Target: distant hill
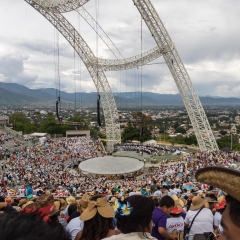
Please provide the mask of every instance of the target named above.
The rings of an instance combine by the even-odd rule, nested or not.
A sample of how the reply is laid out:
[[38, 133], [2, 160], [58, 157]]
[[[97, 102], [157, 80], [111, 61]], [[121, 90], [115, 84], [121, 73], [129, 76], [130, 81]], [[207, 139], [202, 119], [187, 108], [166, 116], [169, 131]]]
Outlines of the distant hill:
[[50, 94], [43, 92], [39, 90], [36, 90], [30, 89], [22, 85], [15, 83], [4, 83], [0, 82], [0, 88], [7, 90], [14, 93], [19, 94], [30, 97], [37, 99], [38, 99], [41, 101], [49, 101], [54, 100], [54, 97]]
[[[54, 106], [57, 98], [56, 89], [52, 88], [40, 89], [30, 89], [22, 85], [15, 83], [4, 83], [0, 82], [0, 105], [5, 106], [14, 105], [18, 106], [37, 105], [50, 105]], [[183, 106], [183, 102], [180, 94], [160, 94], [148, 92], [124, 92], [120, 93], [114, 93], [115, 100], [118, 107], [127, 108], [132, 108], [139, 109], [142, 98], [142, 103], [143, 107], [148, 108], [155, 108], [159, 106]], [[97, 98], [97, 92], [86, 93], [82, 92], [72, 93], [68, 93], [60, 90], [61, 102], [62, 105], [67, 104], [73, 104], [76, 102], [77, 105], [81, 104], [87, 107], [92, 107], [96, 106]], [[240, 98], [229, 98], [217, 97], [205, 96], [199, 98], [204, 106], [240, 106]]]
[[39, 100], [35, 98], [12, 92], [2, 88], [0, 88], [0, 105], [8, 106], [9, 105], [23, 105], [31, 103], [29, 102], [35, 103], [39, 102]]

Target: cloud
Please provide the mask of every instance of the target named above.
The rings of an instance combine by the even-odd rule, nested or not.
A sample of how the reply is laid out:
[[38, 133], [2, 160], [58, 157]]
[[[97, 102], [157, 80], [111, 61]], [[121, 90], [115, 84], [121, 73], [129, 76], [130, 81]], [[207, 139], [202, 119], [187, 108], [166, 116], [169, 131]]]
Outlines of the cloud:
[[[239, 34], [240, 30], [239, 19], [240, 0], [232, 0], [230, 5], [226, 0], [210, 0], [206, 1], [192, 0], [151, 0], [154, 6], [171, 37], [190, 76], [198, 95], [216, 95], [223, 94], [238, 96], [239, 92], [239, 83], [240, 73], [239, 69], [240, 47]], [[3, 0], [0, 11], [1, 30], [4, 36], [0, 36], [0, 81], [6, 81], [17, 82], [32, 88], [47, 87], [55, 87], [57, 82], [56, 75], [56, 62], [54, 62], [54, 28], [45, 18], [24, 1], [14, 0]], [[118, 1], [107, 0], [99, 2], [99, 23], [115, 44], [125, 58], [141, 53], [141, 43], [143, 52], [157, 45], [154, 40], [144, 22], [141, 30], [141, 17], [132, 1], [126, 0]], [[77, 86], [84, 91], [97, 91], [85, 66], [81, 62], [81, 82], [77, 80], [80, 75], [72, 73], [79, 71], [79, 64], [78, 57], [74, 56], [73, 49], [63, 36], [59, 34], [60, 50], [60, 61], [59, 68], [61, 80], [61, 89], [66, 91], [73, 92]], [[143, 67], [142, 82], [143, 91], [166, 93], [177, 93], [178, 90], [167, 66], [163, 65], [152, 65]], [[120, 72], [105, 72], [113, 91], [134, 91], [139, 90], [139, 68]], [[80, 32], [93, 53], [96, 54], [96, 33], [74, 12], [64, 14], [74, 26]], [[108, 58], [113, 58], [113, 54], [100, 39], [98, 47], [99, 57]], [[92, 16], [96, 16], [95, 1], [89, 1], [85, 6]], [[154, 62], [164, 62], [163, 57]]]
[[0, 56], [0, 73], [3, 77], [4, 82], [16, 82], [20, 84], [26, 84], [30, 82], [35, 80], [37, 77], [36, 75], [29, 74], [24, 67], [24, 61], [28, 60], [29, 56], [27, 55], [10, 54], [8, 55], [4, 55]]

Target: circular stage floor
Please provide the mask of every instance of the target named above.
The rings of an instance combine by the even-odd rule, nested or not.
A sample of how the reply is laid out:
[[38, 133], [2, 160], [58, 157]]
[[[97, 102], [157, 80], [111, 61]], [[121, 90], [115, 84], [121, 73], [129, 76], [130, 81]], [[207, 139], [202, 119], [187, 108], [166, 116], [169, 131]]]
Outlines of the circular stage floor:
[[144, 163], [143, 162], [133, 158], [125, 157], [119, 157], [108, 156], [104, 157], [101, 157], [89, 159], [80, 163], [79, 167], [82, 171], [91, 173], [95, 174], [108, 175], [121, 174], [135, 172], [143, 168], [144, 167]]

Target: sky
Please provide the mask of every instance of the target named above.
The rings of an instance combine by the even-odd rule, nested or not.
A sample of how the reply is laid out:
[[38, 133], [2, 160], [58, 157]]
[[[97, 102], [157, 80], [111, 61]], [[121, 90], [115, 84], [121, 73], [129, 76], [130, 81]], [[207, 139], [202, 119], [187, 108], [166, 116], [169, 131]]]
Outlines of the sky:
[[[240, 97], [240, 0], [151, 0], [154, 6], [166, 28], [189, 74], [195, 89], [199, 96], [205, 96]], [[0, 82], [18, 83], [32, 89], [45, 88], [55, 88], [59, 86], [59, 82], [56, 76], [59, 69], [60, 77], [60, 90], [68, 92], [95, 92], [96, 88], [86, 68], [67, 41], [54, 28], [44, 17], [23, 0], [0, 0]], [[142, 45], [143, 52], [153, 48], [156, 44], [144, 22], [141, 29], [141, 16], [131, 0], [91, 0], [84, 6], [90, 14], [96, 18], [96, 10], [99, 14], [98, 22], [114, 43], [124, 57], [130, 57], [141, 53], [141, 31], [143, 36]], [[178, 90], [169, 70], [162, 57], [154, 61], [154, 63], [162, 63], [142, 67], [142, 75], [141, 68], [118, 72], [105, 72], [113, 92], [128, 92], [139, 91], [142, 78], [142, 91], [166, 94], [177, 94]], [[104, 43], [98, 38], [98, 49], [96, 34], [76, 12], [71, 12], [64, 15], [80, 33], [96, 56], [113, 59], [113, 55]], [[56, 45], [59, 40], [59, 67], [56, 60]], [[100, 7], [95, 8], [98, 2]]]

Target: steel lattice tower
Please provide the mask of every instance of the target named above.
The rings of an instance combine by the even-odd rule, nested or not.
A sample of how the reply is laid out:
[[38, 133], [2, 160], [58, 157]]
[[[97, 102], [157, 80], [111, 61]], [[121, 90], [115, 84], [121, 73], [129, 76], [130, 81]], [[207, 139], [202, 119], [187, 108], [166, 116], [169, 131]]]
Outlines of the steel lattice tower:
[[112, 151], [115, 144], [121, 142], [120, 126], [118, 117], [118, 113], [116, 105], [110, 86], [106, 77], [103, 71], [116, 71], [129, 69], [144, 65], [156, 59], [162, 55], [166, 62], [181, 95], [197, 138], [199, 147], [202, 151], [209, 150], [218, 150], [218, 146], [214, 137], [204, 110], [184, 65], [172, 41], [159, 16], [150, 0], [132, 0], [144, 20], [152, 35], [157, 45], [156, 47], [140, 55], [134, 56], [130, 58], [124, 58], [103, 30], [98, 26], [102, 30], [98, 34], [113, 53], [116, 59], [106, 59], [96, 58], [91, 50], [85, 41], [68, 20], [64, 17], [62, 13], [74, 10], [78, 11], [85, 21], [96, 31], [96, 22], [94, 23], [93, 19], [82, 6], [90, 0], [24, 0], [45, 17], [66, 39], [74, 49], [82, 60], [88, 70], [101, 97], [101, 101], [105, 119], [107, 143], [107, 150]]

